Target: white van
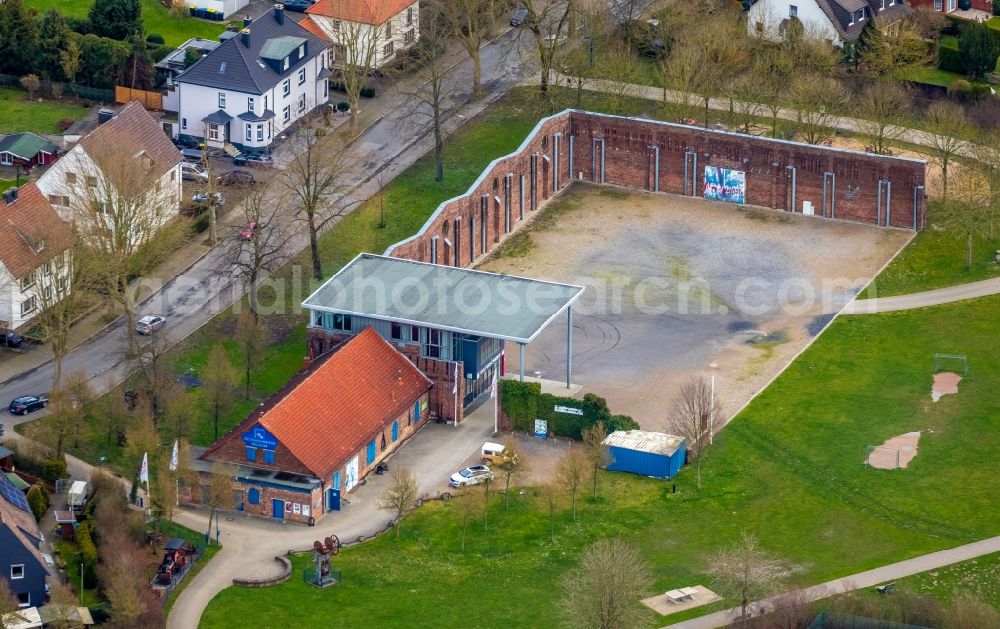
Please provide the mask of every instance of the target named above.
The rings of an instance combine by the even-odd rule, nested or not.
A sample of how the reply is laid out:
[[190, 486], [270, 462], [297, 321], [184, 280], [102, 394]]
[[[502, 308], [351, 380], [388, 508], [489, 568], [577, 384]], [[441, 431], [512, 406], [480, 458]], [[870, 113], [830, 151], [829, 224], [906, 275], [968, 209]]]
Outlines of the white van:
[[501, 444], [490, 442], [485, 442], [482, 446], [481, 451], [481, 455], [483, 463], [496, 463], [503, 460], [504, 456], [505, 447]]

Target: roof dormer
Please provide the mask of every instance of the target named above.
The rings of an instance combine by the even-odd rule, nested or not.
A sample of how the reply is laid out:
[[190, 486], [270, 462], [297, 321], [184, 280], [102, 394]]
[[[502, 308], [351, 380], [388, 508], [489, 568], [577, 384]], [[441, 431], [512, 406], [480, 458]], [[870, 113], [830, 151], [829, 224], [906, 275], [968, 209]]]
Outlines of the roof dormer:
[[261, 49], [260, 58], [276, 72], [282, 74], [307, 55], [308, 42], [305, 38], [290, 36], [281, 36], [267, 40]]

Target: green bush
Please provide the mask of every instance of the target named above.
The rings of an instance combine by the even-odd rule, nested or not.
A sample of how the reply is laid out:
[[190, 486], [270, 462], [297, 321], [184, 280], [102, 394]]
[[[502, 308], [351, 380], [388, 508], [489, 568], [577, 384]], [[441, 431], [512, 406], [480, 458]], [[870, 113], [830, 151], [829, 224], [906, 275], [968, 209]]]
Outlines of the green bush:
[[146, 36], [146, 42], [154, 46], [162, 46], [165, 42], [164, 38], [161, 34], [157, 33], [151, 33]]
[[[501, 397], [504, 412], [515, 430], [529, 432], [533, 431], [535, 419], [545, 420], [548, 424], [548, 430], [553, 434], [578, 440], [582, 438], [582, 431], [599, 422], [603, 422], [608, 431], [638, 429], [638, 424], [630, 417], [622, 415], [612, 415], [605, 399], [592, 393], [584, 395], [583, 400], [543, 393], [538, 383], [522, 382], [511, 380], [506, 380], [502, 382]], [[580, 410], [582, 415], [555, 411], [556, 406], [566, 407]]]
[[345, 112], [349, 111], [350, 107], [349, 103], [342, 101], [336, 104], [337, 111], [341, 112]]
[[96, 587], [97, 583], [96, 566], [97, 568], [97, 550], [93, 540], [90, 528], [90, 520], [82, 522], [77, 528], [76, 533], [77, 544], [80, 550], [80, 561], [83, 565], [83, 575], [84, 587], [91, 588]]
[[960, 73], [964, 73], [962, 58], [957, 46], [945, 45], [943, 44], [938, 47], [938, 60], [937, 64], [940, 69], [950, 72]]
[[[329, 86], [331, 90], [347, 93], [346, 87], [343, 82], [335, 81], [329, 81]], [[360, 89], [359, 94], [361, 97], [370, 98], [374, 97], [376, 93], [374, 88], [366, 86]]]
[[169, 46], [163, 45], [165, 46], [160, 46], [152, 50], [150, 53], [153, 62], [158, 62], [162, 60], [172, 53], [176, 51], [176, 48]]
[[36, 521], [40, 522], [44, 516], [50, 504], [48, 494], [44, 487], [39, 484], [35, 484], [29, 490], [26, 497]]
[[54, 482], [59, 479], [66, 477], [67, 465], [65, 458], [42, 460], [40, 467], [40, 476], [47, 481]]
[[992, 3], [992, 12], [994, 16], [1000, 16], [1000, 0], [993, 0]]
[[963, 79], [959, 79], [951, 82], [948, 86], [948, 94], [960, 101], [965, 102], [972, 98], [974, 94], [972, 86], [969, 81]]

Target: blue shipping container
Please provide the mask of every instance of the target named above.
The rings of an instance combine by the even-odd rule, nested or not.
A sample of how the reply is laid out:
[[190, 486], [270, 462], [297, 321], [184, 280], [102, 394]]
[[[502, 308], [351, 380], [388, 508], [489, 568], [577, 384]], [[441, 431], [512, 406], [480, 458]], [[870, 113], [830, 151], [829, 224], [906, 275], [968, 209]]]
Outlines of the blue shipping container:
[[671, 455], [647, 452], [616, 446], [609, 446], [609, 452], [612, 460], [606, 468], [611, 471], [617, 471], [628, 472], [657, 478], [670, 479], [675, 476], [685, 461], [686, 451], [683, 441]]

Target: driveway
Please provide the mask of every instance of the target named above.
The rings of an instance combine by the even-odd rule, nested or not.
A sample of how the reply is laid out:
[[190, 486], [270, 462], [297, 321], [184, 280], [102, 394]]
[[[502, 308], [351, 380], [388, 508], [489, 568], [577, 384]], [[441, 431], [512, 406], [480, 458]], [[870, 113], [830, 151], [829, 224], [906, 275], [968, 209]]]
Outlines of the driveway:
[[[312, 527], [236, 514], [226, 517], [221, 527], [222, 550], [185, 588], [175, 603], [167, 622], [169, 629], [191, 629], [198, 626], [203, 610], [217, 593], [231, 585], [233, 577], [260, 578], [275, 576], [279, 571], [273, 558], [291, 549], [307, 549], [316, 541], [335, 533], [343, 543], [355, 541], [361, 535], [370, 536], [384, 528], [392, 516], [376, 507], [375, 502], [380, 491], [388, 482], [389, 475], [377, 476], [373, 474], [367, 477], [366, 483], [347, 496], [350, 501], [341, 511], [328, 514]], [[406, 467], [414, 471], [418, 481], [418, 496], [435, 496], [446, 487], [447, 477], [463, 466], [465, 460], [478, 452], [482, 442], [488, 439], [493, 429], [493, 405], [484, 403], [457, 426], [427, 423], [388, 460], [390, 470]], [[173, 520], [195, 530], [206, 530], [210, 512], [201, 509], [182, 509]]]

